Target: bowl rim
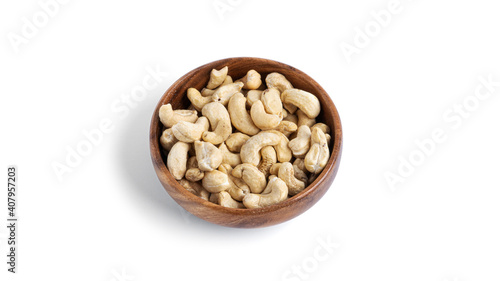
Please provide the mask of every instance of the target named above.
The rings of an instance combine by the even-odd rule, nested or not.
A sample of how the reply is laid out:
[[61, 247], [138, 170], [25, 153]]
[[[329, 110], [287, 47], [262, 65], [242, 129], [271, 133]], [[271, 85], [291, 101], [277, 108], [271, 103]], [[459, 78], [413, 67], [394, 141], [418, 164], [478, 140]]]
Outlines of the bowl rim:
[[[175, 184], [170, 186], [183, 196], [214, 212], [244, 216], [246, 215], [251, 216], [257, 213], [270, 213], [291, 205], [303, 200], [326, 182], [330, 173], [336, 174], [339, 166], [342, 152], [343, 137], [341, 120], [338, 111], [329, 94], [312, 78], [301, 70], [291, 66], [274, 60], [255, 57], [230, 57], [203, 64], [188, 72], [175, 81], [170, 86], [159, 99], [152, 116], [150, 127], [150, 150], [151, 156], [157, 170], [157, 177], [159, 172], [168, 178]], [[323, 92], [325, 96], [326, 105], [322, 104], [322, 108], [328, 108], [333, 113], [333, 123], [334, 127], [331, 132], [333, 141], [329, 159], [325, 167], [318, 177], [303, 190], [298, 194], [279, 203], [266, 207], [251, 209], [240, 209], [225, 207], [219, 205], [203, 199], [193, 194], [180, 185], [174, 177], [170, 173], [163, 159], [161, 146], [159, 140], [160, 135], [157, 134], [158, 128], [161, 124], [158, 117], [159, 109], [162, 105], [168, 93], [185, 83], [189, 82], [189, 77], [211, 65], [216, 65], [231, 61], [249, 59], [268, 64], [270, 63], [282, 68], [289, 68], [306, 78], [312, 83], [314, 87]], [[174, 197], [170, 196], [176, 201]], [[312, 94], [317, 95], [317, 93]]]

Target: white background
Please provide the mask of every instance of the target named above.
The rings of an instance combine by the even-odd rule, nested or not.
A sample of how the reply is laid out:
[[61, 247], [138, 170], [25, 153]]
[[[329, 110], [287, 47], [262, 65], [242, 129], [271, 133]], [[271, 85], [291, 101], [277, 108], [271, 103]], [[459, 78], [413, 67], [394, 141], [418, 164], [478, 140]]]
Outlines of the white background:
[[[397, 10], [379, 31], [372, 15], [386, 9], [390, 1], [232, 1], [231, 10], [217, 13], [212, 1], [71, 1], [60, 5], [44, 26], [41, 4], [31, 1], [3, 1], [0, 5], [0, 68], [1, 176], [6, 183], [6, 165], [17, 164], [19, 180], [18, 275], [9, 274], [5, 264], [7, 228], [0, 227], [1, 280], [315, 280], [453, 281], [500, 280], [500, 163], [500, 86], [488, 97], [479, 100], [473, 96], [482, 76], [500, 82], [499, 4], [495, 1], [400, 1]], [[301, 69], [321, 84], [330, 94], [341, 115], [344, 131], [344, 151], [339, 173], [328, 193], [311, 210], [284, 224], [262, 229], [233, 229], [213, 225], [187, 214], [169, 197], [156, 178], [149, 155], [148, 138], [150, 117], [158, 100], [172, 82], [195, 67], [219, 59], [235, 56], [253, 56], [277, 60]], [[98, 129], [100, 121], [110, 119], [114, 128], [59, 181], [52, 163], [66, 164], [67, 151], [86, 139], [83, 132]], [[111, 107], [122, 103], [148, 74], [148, 67], [170, 73], [140, 100], [119, 113]], [[385, 177], [389, 172], [396, 176], [402, 159], [407, 159], [414, 154], [418, 165], [391, 188]], [[442, 130], [445, 139], [423, 157], [415, 142], [430, 138], [434, 129]], [[341, 44], [356, 46], [357, 27], [362, 30], [372, 28], [371, 37], [350, 56], [343, 54]], [[450, 111], [465, 100], [469, 103], [465, 119]], [[23, 37], [22, 30], [37, 15], [37, 30]], [[0, 195], [2, 222], [6, 216], [6, 185]], [[326, 252], [319, 241], [339, 243], [333, 251]], [[17, 45], [11, 42], [15, 36], [25, 38]], [[321, 251], [321, 261], [314, 254], [317, 248]]]

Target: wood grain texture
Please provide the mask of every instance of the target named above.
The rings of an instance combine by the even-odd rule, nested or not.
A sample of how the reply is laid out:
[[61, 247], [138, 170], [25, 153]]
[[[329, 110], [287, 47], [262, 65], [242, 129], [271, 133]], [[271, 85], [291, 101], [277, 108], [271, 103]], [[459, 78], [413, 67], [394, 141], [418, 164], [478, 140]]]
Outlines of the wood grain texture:
[[[309, 76], [301, 71], [291, 66], [268, 59], [245, 57], [218, 60], [199, 67], [186, 74], [175, 82], [165, 93], [161, 98], [153, 114], [150, 129], [150, 151], [155, 170], [161, 183], [172, 198], [187, 211], [200, 218], [213, 223], [229, 227], [250, 228], [264, 227], [278, 224], [291, 219], [301, 214], [310, 208], [324, 195], [331, 185], [337, 173], [340, 162], [342, 147], [342, 131], [340, 117], [334, 104], [325, 90]], [[278, 72], [284, 75], [292, 84], [296, 88], [304, 90], [316, 95], [322, 106], [322, 110], [316, 121], [326, 123], [332, 130], [332, 140], [330, 144], [331, 156], [325, 168], [315, 181], [304, 190], [295, 196], [276, 205], [257, 209], [234, 209], [222, 207], [202, 199], [185, 190], [171, 175], [166, 166], [166, 155], [163, 154], [159, 141], [162, 131], [162, 126], [158, 116], [159, 109], [163, 104], [171, 103], [174, 109], [186, 108], [189, 104], [186, 94], [187, 89], [191, 87], [201, 90], [207, 83], [212, 69], [219, 69], [225, 66], [229, 67], [229, 74], [235, 80], [244, 76], [248, 70], [254, 69], [261, 74], [264, 83], [266, 75], [272, 72]]]

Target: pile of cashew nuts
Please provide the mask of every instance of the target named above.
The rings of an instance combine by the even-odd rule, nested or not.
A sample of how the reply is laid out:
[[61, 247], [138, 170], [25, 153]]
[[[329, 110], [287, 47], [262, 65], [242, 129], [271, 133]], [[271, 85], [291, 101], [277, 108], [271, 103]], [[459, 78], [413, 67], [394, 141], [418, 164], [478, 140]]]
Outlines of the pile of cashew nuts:
[[316, 118], [322, 109], [317, 96], [296, 88], [281, 74], [274, 72], [267, 75], [263, 85], [260, 73], [254, 70], [249, 70], [244, 77], [233, 82], [227, 66], [219, 70], [213, 69], [207, 86], [200, 91], [194, 88], [187, 89], [187, 96], [191, 103], [190, 108], [174, 110], [170, 104], [162, 105], [159, 111], [159, 118], [165, 128], [160, 139], [161, 145], [167, 155], [167, 167], [171, 174], [185, 189], [199, 197], [221, 206], [233, 208], [261, 208], [281, 202], [299, 193], [318, 176], [327, 164], [329, 157], [330, 128], [325, 123], [316, 123]]

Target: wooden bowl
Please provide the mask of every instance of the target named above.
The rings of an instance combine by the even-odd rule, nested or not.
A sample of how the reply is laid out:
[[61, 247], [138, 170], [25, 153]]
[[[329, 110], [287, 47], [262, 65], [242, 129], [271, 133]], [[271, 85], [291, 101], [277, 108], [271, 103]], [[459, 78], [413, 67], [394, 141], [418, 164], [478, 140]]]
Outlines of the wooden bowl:
[[[153, 114], [150, 129], [150, 148], [152, 160], [158, 177], [165, 189], [176, 202], [190, 213], [200, 218], [213, 223], [229, 227], [252, 228], [269, 226], [281, 223], [296, 217], [310, 208], [322, 197], [332, 184], [338, 170], [340, 162], [342, 145], [342, 133], [340, 117], [334, 104], [325, 90], [309, 76], [298, 69], [282, 63], [266, 59], [247, 57], [239, 57], [219, 60], [201, 66], [189, 72], [176, 81], [165, 93], [161, 98]], [[190, 103], [186, 96], [187, 89], [191, 87], [201, 90], [207, 83], [212, 69], [219, 69], [228, 65], [229, 73], [235, 80], [244, 76], [248, 70], [253, 69], [260, 73], [264, 82], [265, 77], [272, 72], [278, 72], [282, 74], [297, 88], [316, 94], [322, 106], [322, 110], [316, 121], [325, 123], [332, 129], [330, 147], [331, 154], [327, 165], [315, 181], [298, 194], [280, 203], [268, 207], [255, 209], [235, 209], [223, 207], [197, 197], [182, 187], [174, 178], [166, 168], [166, 156], [162, 152], [159, 140], [162, 133], [162, 126], [158, 116], [159, 109], [163, 104], [171, 103], [174, 109], [187, 108]]]

